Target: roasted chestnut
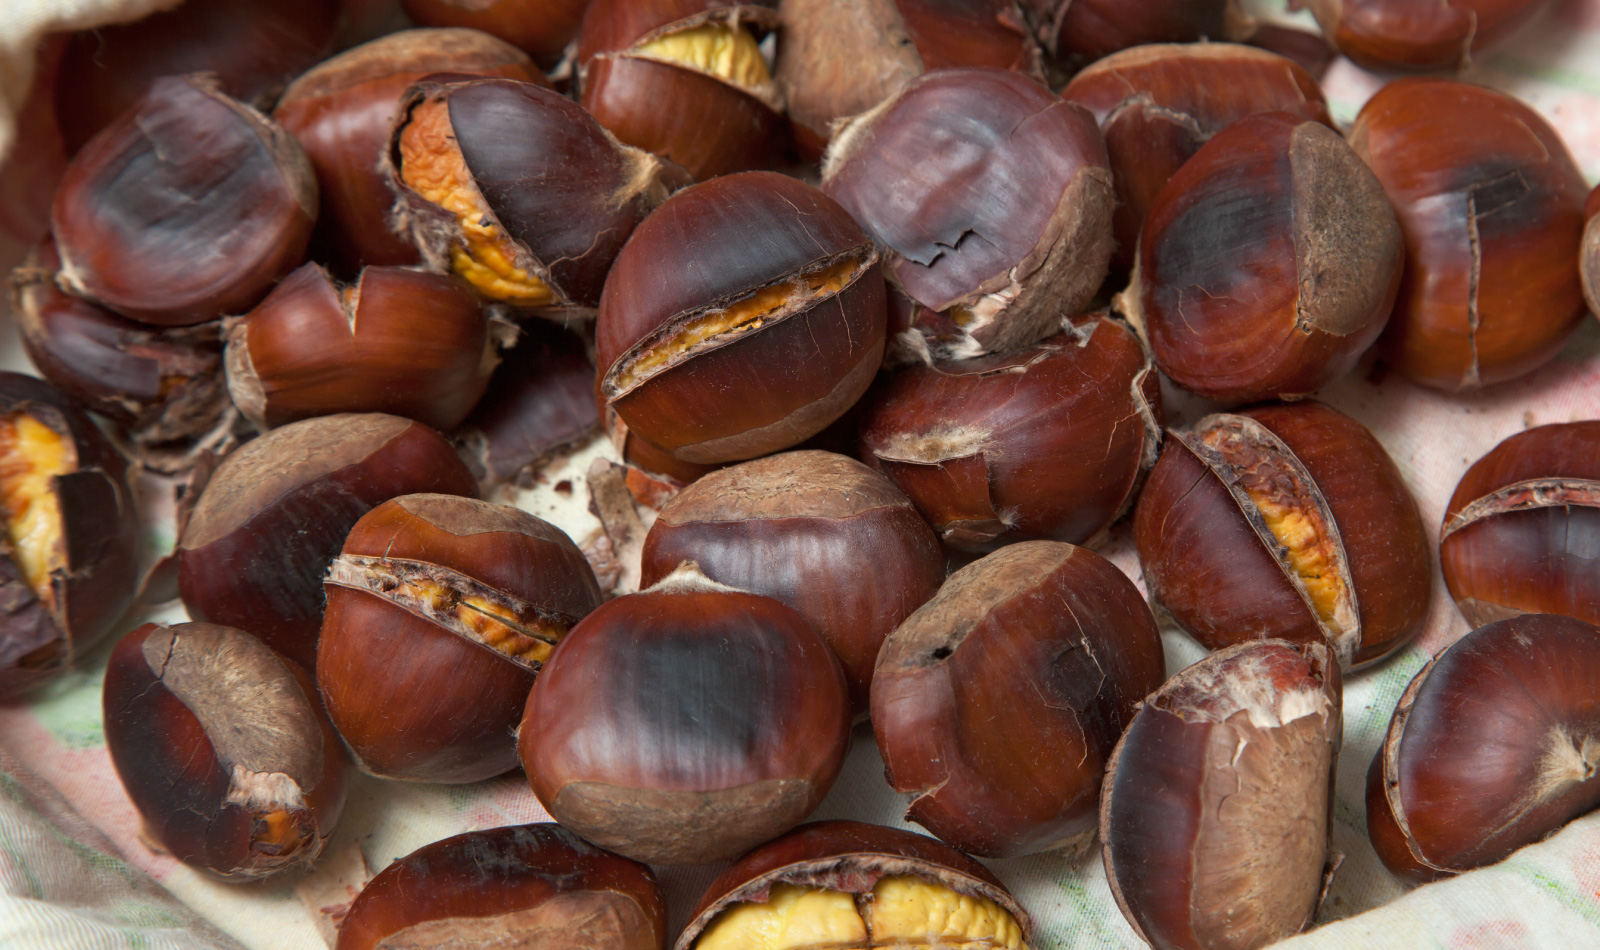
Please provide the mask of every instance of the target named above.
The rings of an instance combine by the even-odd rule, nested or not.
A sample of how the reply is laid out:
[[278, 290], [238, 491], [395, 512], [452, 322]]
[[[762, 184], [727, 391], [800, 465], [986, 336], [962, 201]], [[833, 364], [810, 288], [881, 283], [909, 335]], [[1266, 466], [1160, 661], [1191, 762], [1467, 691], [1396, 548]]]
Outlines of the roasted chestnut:
[[1548, 0], [1479, 0], [1418, 4], [1405, 0], [1305, 0], [1332, 46], [1362, 67], [1373, 71], [1460, 71], [1472, 64], [1475, 53], [1496, 43], [1550, 6]]
[[889, 480], [851, 459], [824, 451], [796, 451], [748, 462], [702, 476], [663, 507], [644, 542], [641, 586], [652, 585], [689, 560], [714, 581], [776, 598], [794, 608], [821, 634], [840, 661], [849, 687], [853, 712], [865, 713], [875, 661], [884, 638], [937, 591], [944, 578], [944, 559], [937, 540], [910, 502]]
[[398, 198], [395, 222], [414, 241], [433, 270], [456, 273], [488, 298], [530, 308], [596, 306], [611, 264], [639, 221], [685, 178], [648, 153], [619, 144], [578, 105], [545, 87], [508, 78], [416, 83], [403, 99], [385, 162]]
[[1332, 787], [1341, 733], [1341, 682], [1338, 664], [1323, 644], [1267, 640], [1233, 645], [1178, 673], [1144, 702], [1115, 749], [1107, 769], [1100, 816], [1103, 859], [1112, 894], [1136, 933], [1156, 950], [1254, 950], [1298, 933], [1312, 921], [1331, 868]]
[[62, 266], [59, 280], [64, 288], [137, 320], [164, 325], [188, 325], [247, 310], [303, 258], [317, 210], [317, 188], [310, 164], [295, 139], [253, 109], [221, 93], [212, 78], [166, 77], [156, 80], [133, 108], [103, 130], [70, 162], [55, 195], [51, 224]]
[[1591, 312], [1600, 317], [1600, 186], [1596, 187], [1587, 200], [1585, 211], [1587, 219], [1580, 258], [1581, 276], [1587, 302]]
[[551, 950], [664, 950], [666, 943], [666, 904], [650, 868], [593, 846], [558, 825], [546, 823], [497, 828], [460, 834], [429, 844], [395, 861], [369, 881], [340, 923], [337, 950], [379, 950], [386, 947], [425, 948], [515, 946]]
[[1600, 476], [1600, 420], [1541, 426], [1509, 437], [1468, 469], [1449, 501], [1441, 533], [1440, 558], [1444, 579], [1464, 618], [1474, 627], [1526, 613], [1562, 614], [1600, 624]]
[[400, 5], [410, 19], [421, 25], [433, 27], [464, 27], [490, 34], [522, 49], [535, 58], [542, 67], [553, 68], [560, 61], [567, 46], [578, 34], [588, 0], [400, 0]]
[[89, 417], [49, 384], [21, 374], [0, 371], [0, 514], [4, 519], [4, 556], [0, 556], [0, 588], [5, 604], [0, 614], [0, 702], [9, 701], [60, 674], [77, 656], [104, 636], [133, 599], [142, 534], [126, 476], [126, 463]]
[[1320, 31], [1305, 30], [1270, 22], [1257, 23], [1255, 28], [1243, 42], [1288, 58], [1302, 67], [1313, 79], [1320, 82], [1338, 55], [1328, 44]]
[[1039, 540], [1010, 545], [955, 572], [933, 598], [890, 634], [879, 654], [872, 682], [872, 722], [890, 786], [912, 797], [905, 815], [956, 848], [985, 857], [1010, 857], [1052, 849], [1082, 855], [1093, 839], [1106, 760], [1139, 702], [1165, 680], [1164, 653], [1155, 622], [1138, 588], [1113, 564], [1087, 549]]
[[1091, 116], [1026, 76], [992, 69], [950, 69], [926, 72], [872, 110], [838, 127], [825, 159], [822, 189], [843, 206], [886, 251], [885, 268], [890, 279], [923, 309], [949, 316], [949, 326], [926, 331], [935, 358], [960, 359], [1023, 348], [1056, 331], [1062, 315], [1081, 312], [1103, 281], [1111, 252], [1112, 179], [1104, 139]]
[[782, 114], [782, 101], [758, 42], [775, 28], [778, 16], [773, 6], [712, 0], [590, 0], [580, 38], [577, 57], [582, 106], [622, 142], [665, 156], [685, 168], [696, 180], [769, 166], [782, 157], [788, 125]]
[[1021, 0], [1036, 24], [1036, 31], [1046, 49], [1066, 62], [1069, 67], [1092, 62], [1126, 49], [1147, 44], [1182, 43], [1203, 40], [1235, 39], [1249, 31], [1238, 0]]
[[1299, 643], [1327, 642], [1343, 667], [1374, 663], [1407, 642], [1419, 629], [1430, 599], [1431, 571], [1427, 540], [1416, 505], [1398, 469], [1380, 443], [1360, 423], [1318, 402], [1302, 402], [1206, 416], [1187, 431], [1169, 432], [1162, 453], [1141, 494], [1134, 517], [1134, 538], [1150, 597], [1210, 650], [1249, 639], [1279, 638]]
[[316, 860], [338, 820], [345, 799], [345, 767], [338, 741], [322, 712], [315, 688], [303, 671], [242, 630], [197, 621], [168, 626], [148, 622], [125, 636], [115, 647], [104, 675], [103, 716], [107, 749], [120, 781], [141, 817], [146, 841], [190, 866], [226, 881], [249, 881], [308, 866]]
[[382, 777], [419, 781], [463, 783], [485, 779], [517, 767], [515, 732], [537, 672], [569, 628], [602, 602], [598, 582], [580, 550], [563, 531], [520, 509], [452, 495], [410, 494], [389, 500], [360, 517], [325, 578], [327, 601], [317, 649], [317, 680], [333, 722], [363, 770]]
[[1523, 376], [1552, 358], [1579, 324], [1584, 310], [1577, 258], [1583, 230], [1583, 206], [1587, 185], [1558, 134], [1529, 106], [1501, 92], [1450, 80], [1402, 79], [1386, 85], [1364, 105], [1349, 135], [1350, 142], [1382, 182], [1398, 216], [1406, 244], [1405, 274], [1394, 313], [1378, 348], [1387, 362], [1419, 383], [1449, 391], [1475, 388]]
[[990, 870], [969, 857], [933, 839], [906, 831], [852, 821], [837, 820], [811, 823], [749, 853], [713, 881], [691, 913], [691, 919], [674, 944], [674, 950], [774, 950], [781, 947], [825, 947], [852, 950], [891, 946], [951, 946], [1027, 950], [1033, 921]]
[[794, 446], [832, 423], [866, 391], [882, 360], [886, 311], [877, 250], [844, 209], [826, 195], [794, 178], [770, 172], [747, 172], [700, 183], [673, 196], [642, 224], [617, 259], [601, 301], [595, 336], [602, 394], [634, 434], [685, 461], [702, 464], [747, 459]]
[[203, 490], [177, 544], [178, 580], [183, 601], [192, 618], [250, 627], [265, 643], [312, 671], [322, 619], [324, 576], [358, 518], [380, 503], [400, 495], [425, 492], [474, 496], [477, 484], [448, 441], [432, 429], [407, 419], [377, 413], [324, 416], [286, 425], [260, 436], [224, 459]]
[[687, 564], [650, 589], [612, 600], [594, 611], [568, 633], [535, 682], [518, 735], [518, 752], [534, 792], [552, 817], [593, 843], [652, 864], [695, 864], [730, 858], [795, 826], [815, 808], [837, 777], [847, 745], [849, 718], [845, 681], [826, 643], [797, 612], [775, 600], [716, 584]]
[[1158, 376], [1135, 335], [1123, 324], [1101, 314], [1064, 322], [1064, 332], [1017, 353], [960, 362], [913, 366], [897, 371], [869, 397], [861, 419], [861, 458], [890, 477], [911, 499], [945, 544], [964, 551], [983, 551], [1018, 540], [1043, 539], [1080, 543], [1094, 539], [1129, 507], [1143, 474], [1154, 461], [1161, 431], [1161, 403]]
[[1498, 862], [1522, 846], [1538, 841], [1600, 804], [1600, 706], [1592, 683], [1600, 666], [1600, 628], [1567, 616], [1529, 614], [1494, 622], [1468, 633], [1425, 665], [1403, 693], [1368, 774], [1366, 808], [1369, 836], [1379, 857], [1392, 872], [1409, 883], [1422, 883]]
[[1158, 366], [1175, 384], [1210, 399], [1232, 403], [1305, 397], [1345, 374], [1382, 331], [1393, 309], [1405, 254], [1400, 228], [1381, 184], [1353, 149], [1324, 123], [1288, 113], [1270, 112], [1245, 117], [1218, 133], [1188, 160], [1157, 194], [1144, 223], [1133, 281], [1117, 302], [1148, 342]]
[[706, 474], [717, 469], [719, 465], [686, 462], [632, 434], [615, 410], [606, 403], [600, 386], [601, 378], [596, 376], [595, 394], [603, 430], [621, 457], [628, 465], [657, 478], [666, 478], [681, 486], [689, 484]]

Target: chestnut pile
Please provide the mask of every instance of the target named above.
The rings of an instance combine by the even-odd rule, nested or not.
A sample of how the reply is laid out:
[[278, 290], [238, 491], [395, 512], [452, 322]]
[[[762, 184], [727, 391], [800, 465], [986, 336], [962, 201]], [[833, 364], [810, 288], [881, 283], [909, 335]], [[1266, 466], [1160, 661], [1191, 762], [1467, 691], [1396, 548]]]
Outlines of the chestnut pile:
[[[0, 699], [24, 696], [115, 629], [102, 697], [110, 757], [155, 846], [222, 880], [255, 880], [314, 863], [337, 825], [349, 768], [392, 781], [472, 784], [519, 769], [553, 823], [475, 831], [430, 844], [382, 869], [344, 914], [337, 947], [575, 946], [659, 950], [856, 950], [893, 946], [1027, 948], [1034, 922], [980, 858], [1100, 852], [1115, 901], [1154, 947], [1250, 950], [1310, 926], [1339, 859], [1329, 851], [1345, 678], [1406, 648], [1427, 619], [1435, 541], [1394, 459], [1363, 424], [1313, 398], [1368, 354], [1416, 383], [1452, 394], [1522, 377], [1550, 361], [1600, 298], [1600, 209], [1555, 129], [1517, 99], [1449, 78], [1389, 82], [1340, 130], [1317, 85], [1329, 51], [1312, 35], [1251, 24], [1230, 0], [406, 0], [413, 28], [335, 54], [333, 3], [191, 3], [102, 36], [108, 70], [62, 71], [56, 91], [94, 104], [60, 123], [73, 148], [38, 248], [13, 277], [14, 310], [40, 379], [0, 375], [0, 491], [10, 603], [0, 630]], [[1432, 660], [1407, 690], [1370, 774], [1367, 815], [1377, 855], [1406, 881], [1430, 880], [1498, 860], [1600, 804], [1600, 699], [1577, 687], [1600, 667], [1600, 420], [1527, 430], [1472, 465], [1451, 500], [1436, 553], [1470, 634]], [[1425, 32], [1401, 0], [1311, 2], [1332, 48], [1381, 70], [1451, 70], [1542, 6], [1507, 1], [1465, 28], [1443, 12]], [[150, 472], [179, 488], [171, 575], [191, 623], [136, 625], [140, 520], [129, 475]], [[584, 540], [499, 499], [602, 431], [613, 444], [588, 484], [601, 531]], [[851, 821], [806, 823], [869, 732], [909, 819], [936, 837]], [[650, 867], [730, 862], [675, 934]], [[1215, 653], [1169, 678], [1156, 613]], [[1126, 518], [1144, 590], [1097, 551]], [[282, 43], [263, 63], [212, 39], [244, 28]], [[616, 582], [625, 557], [637, 558], [642, 591]], [[1203, 411], [1167, 429], [1173, 400]]]

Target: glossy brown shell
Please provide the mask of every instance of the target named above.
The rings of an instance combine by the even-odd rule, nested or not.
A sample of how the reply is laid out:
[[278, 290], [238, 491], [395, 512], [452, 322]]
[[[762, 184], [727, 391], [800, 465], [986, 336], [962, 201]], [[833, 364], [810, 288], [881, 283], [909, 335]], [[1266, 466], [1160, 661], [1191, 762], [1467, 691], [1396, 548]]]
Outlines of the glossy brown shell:
[[1358, 65], [1379, 72], [1422, 72], [1459, 71], [1474, 63], [1474, 55], [1516, 30], [1551, 5], [1545, 0], [1448, 0], [1438, 3], [1417, 4], [1401, 0], [1309, 0], [1305, 5], [1311, 9], [1329, 42]]
[[400, 6], [411, 20], [423, 26], [468, 28], [488, 33], [524, 50], [544, 68], [553, 68], [558, 64], [568, 43], [576, 37], [589, 0], [400, 0]]
[[1590, 195], [1585, 208], [1587, 218], [1580, 258], [1581, 275], [1586, 301], [1591, 312], [1600, 315], [1600, 185]]
[[1047, 49], [1070, 64], [1088, 63], [1137, 45], [1231, 39], [1238, 30], [1233, 20], [1239, 0], [1024, 0], [1024, 4], [1034, 9], [1039, 32]]

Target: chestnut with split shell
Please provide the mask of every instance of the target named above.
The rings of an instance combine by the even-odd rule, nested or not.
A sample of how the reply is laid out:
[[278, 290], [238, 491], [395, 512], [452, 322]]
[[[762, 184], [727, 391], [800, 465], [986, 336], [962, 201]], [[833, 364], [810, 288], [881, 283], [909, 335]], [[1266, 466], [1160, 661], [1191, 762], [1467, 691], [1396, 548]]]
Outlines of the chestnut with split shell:
[[1447, 0], [1443, 2], [1419, 4], [1403, 0], [1305, 0], [1330, 44], [1363, 68], [1380, 72], [1438, 72], [1462, 70], [1473, 64], [1478, 53], [1500, 41], [1552, 5], [1546, 0]]

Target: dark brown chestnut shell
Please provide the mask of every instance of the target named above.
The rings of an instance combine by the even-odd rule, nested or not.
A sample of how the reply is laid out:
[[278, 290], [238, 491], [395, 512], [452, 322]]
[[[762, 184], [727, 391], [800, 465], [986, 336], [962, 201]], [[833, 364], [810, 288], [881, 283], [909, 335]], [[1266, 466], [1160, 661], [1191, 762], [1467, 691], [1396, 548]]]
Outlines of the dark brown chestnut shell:
[[1482, 49], [1492, 46], [1549, 7], [1549, 0], [1495, 0], [1491, 2], [1412, 4], [1402, 0], [1309, 0], [1303, 5], [1310, 8], [1330, 44], [1363, 68], [1380, 72], [1452, 72], [1466, 69]]
[[526, 51], [544, 68], [555, 68], [568, 45], [577, 35], [589, 0], [400, 0], [401, 7], [410, 19], [423, 26], [465, 28], [487, 33]]
[[1247, 29], [1238, 0], [1023, 0], [1024, 7], [1033, 15], [1035, 30], [1045, 48], [1069, 67], [1093, 62], [1130, 48], [1144, 45], [1235, 39]]
[[1585, 208], [1587, 219], [1580, 256], [1581, 277], [1587, 303], [1591, 313], [1600, 316], [1600, 185], [1590, 195]]

